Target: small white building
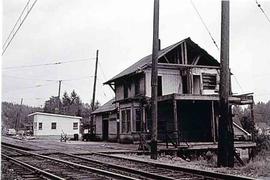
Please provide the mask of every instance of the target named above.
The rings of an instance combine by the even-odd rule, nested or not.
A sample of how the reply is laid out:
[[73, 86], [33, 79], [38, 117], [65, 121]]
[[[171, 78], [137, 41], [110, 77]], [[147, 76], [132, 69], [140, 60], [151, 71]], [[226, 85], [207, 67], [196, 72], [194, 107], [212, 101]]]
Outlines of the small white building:
[[82, 118], [81, 117], [64, 115], [56, 114], [44, 113], [40, 112], [36, 112], [28, 115], [29, 117], [33, 116], [33, 132], [34, 136], [60, 136], [61, 134], [65, 134], [70, 137], [74, 137], [74, 134], [78, 134], [80, 138], [80, 122]]

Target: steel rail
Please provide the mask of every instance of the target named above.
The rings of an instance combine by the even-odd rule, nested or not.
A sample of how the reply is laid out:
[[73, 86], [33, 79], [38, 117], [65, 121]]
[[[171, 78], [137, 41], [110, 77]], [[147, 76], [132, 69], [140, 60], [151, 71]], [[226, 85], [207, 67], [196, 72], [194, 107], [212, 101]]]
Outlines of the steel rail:
[[1, 156], [14, 163], [20, 164], [21, 165], [25, 167], [41, 174], [45, 177], [55, 180], [65, 180], [65, 179], [53, 174], [43, 170], [35, 167], [19, 160], [13, 158], [9, 156], [2, 154], [1, 155]]
[[37, 150], [27, 147], [19, 146], [14, 144], [10, 144], [5, 142], [1, 142], [1, 145], [4, 145], [8, 147], [12, 147], [24, 150], [31, 151], [35, 151]]
[[74, 155], [66, 153], [60, 153], [74, 158], [75, 158], [87, 161], [98, 164], [106, 166], [110, 168], [114, 168], [115, 169], [120, 170], [131, 173], [145, 177], [156, 179], [172, 180], [176, 179], [171, 177], [170, 177], [148, 172], [132, 168], [130, 168], [123, 166], [118, 165], [110, 163], [100, 162], [100, 161], [88, 158], [79, 156], [78, 155]]
[[149, 164], [160, 168], [164, 168], [166, 169], [179, 171], [195, 175], [202, 176], [210, 178], [224, 179], [237, 180], [255, 180], [255, 178], [248, 177], [236, 175], [227, 174], [216, 172], [209, 171], [205, 170], [194, 169], [181, 166], [171, 165], [161, 163], [157, 162], [142, 161], [142, 160], [127, 158], [129, 157], [118, 157], [111, 155], [100, 153], [91, 153], [94, 154], [106, 157], [111, 157], [111, 158], [127, 160], [132, 162], [136, 162], [145, 164]]
[[104, 175], [113, 178], [123, 179], [130, 180], [137, 180], [137, 178], [129, 177], [121, 174], [115, 173], [108, 171], [95, 168], [79, 164], [68, 161], [55, 158], [50, 157], [48, 156], [42, 155], [35, 153], [31, 152], [27, 152], [27, 151], [12, 147], [7, 147], [9, 148], [18, 151], [35, 156], [40, 157], [46, 159], [47, 159], [58, 162], [65, 164], [83, 169], [96, 173], [100, 175]]

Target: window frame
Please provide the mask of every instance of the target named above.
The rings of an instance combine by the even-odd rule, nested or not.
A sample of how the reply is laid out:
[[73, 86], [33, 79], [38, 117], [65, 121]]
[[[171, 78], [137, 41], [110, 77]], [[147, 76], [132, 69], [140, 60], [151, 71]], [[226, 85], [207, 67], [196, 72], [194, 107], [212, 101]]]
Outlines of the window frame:
[[[56, 130], [57, 128], [57, 123], [55, 122], [51, 122], [51, 130]], [[55, 123], [55, 127], [53, 126]]]
[[42, 130], [43, 128], [43, 124], [44, 123], [40, 122], [38, 124], [38, 130]]
[[[77, 122], [73, 122], [73, 131], [74, 130], [78, 130], [79, 128], [79, 123]], [[76, 123], [76, 126], [74, 126], [75, 125]]]
[[[124, 133], [130, 133], [131, 131], [131, 108], [124, 108], [126, 109], [121, 109], [121, 132]], [[127, 113], [128, 112], [130, 113]]]
[[[133, 130], [136, 132], [141, 132], [142, 130], [142, 110], [138, 107], [136, 108], [134, 108], [134, 123]], [[139, 112], [139, 114], [136, 113]]]

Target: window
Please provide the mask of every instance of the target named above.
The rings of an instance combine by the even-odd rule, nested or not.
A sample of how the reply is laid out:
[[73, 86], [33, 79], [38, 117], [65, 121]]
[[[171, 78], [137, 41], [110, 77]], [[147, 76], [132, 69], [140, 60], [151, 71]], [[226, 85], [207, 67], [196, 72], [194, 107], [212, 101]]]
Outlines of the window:
[[42, 123], [39, 123], [39, 130], [42, 130]]
[[137, 79], [135, 81], [135, 95], [139, 95], [140, 93], [140, 81], [141, 80]]
[[129, 85], [126, 83], [124, 83], [123, 87], [124, 85], [124, 98], [128, 98], [128, 93]]
[[135, 124], [134, 128], [135, 126], [135, 131], [141, 131], [141, 125], [142, 127], [141, 120], [141, 110], [139, 109], [135, 109]]
[[78, 130], [78, 122], [74, 122], [73, 125], [73, 130]]
[[51, 129], [56, 129], [56, 123], [54, 122], [52, 123], [51, 124]]
[[122, 133], [126, 133], [130, 132], [130, 109], [126, 109], [121, 111], [122, 125]]
[[215, 74], [202, 74], [203, 84], [203, 89], [206, 90], [212, 90], [216, 89], [217, 82], [217, 78]]

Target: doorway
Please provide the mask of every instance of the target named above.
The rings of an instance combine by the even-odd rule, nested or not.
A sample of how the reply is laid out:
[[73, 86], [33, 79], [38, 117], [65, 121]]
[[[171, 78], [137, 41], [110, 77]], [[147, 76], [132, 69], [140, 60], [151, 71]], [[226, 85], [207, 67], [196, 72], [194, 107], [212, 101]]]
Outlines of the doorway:
[[108, 125], [109, 127], [108, 120], [109, 119], [103, 119], [102, 124], [102, 139], [105, 141], [109, 140], [108, 139], [108, 132], [109, 128]]
[[200, 75], [193, 75], [193, 94], [201, 94], [200, 91], [201, 84], [200, 81]]

